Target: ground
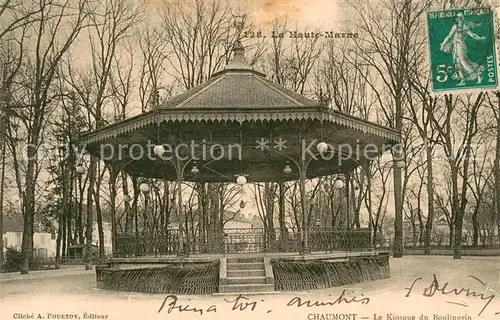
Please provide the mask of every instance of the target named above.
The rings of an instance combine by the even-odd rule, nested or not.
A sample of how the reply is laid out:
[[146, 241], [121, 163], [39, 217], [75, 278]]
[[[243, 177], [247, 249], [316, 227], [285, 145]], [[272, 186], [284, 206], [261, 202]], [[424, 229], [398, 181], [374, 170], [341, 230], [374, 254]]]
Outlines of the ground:
[[[314, 320], [406, 320], [410, 319], [421, 320], [439, 320], [500, 319], [500, 257], [465, 257], [461, 260], [454, 260], [450, 257], [438, 256], [407, 256], [390, 260], [391, 278], [349, 286], [304, 292], [286, 293], [264, 296], [243, 296], [235, 304], [236, 296], [179, 296], [175, 306], [171, 304], [175, 298], [169, 297], [163, 309], [159, 311], [167, 295], [158, 295], [98, 290], [95, 284], [95, 271], [86, 271], [80, 266], [59, 270], [31, 272], [27, 275], [13, 274], [0, 274], [0, 320], [27, 319], [32, 316], [36, 319], [111, 319], [115, 320], [171, 318], [175, 319], [226, 318], [248, 319], [263, 318], [274, 319], [278, 318]], [[307, 302], [315, 303], [324, 305], [308, 307]], [[303, 306], [297, 306], [299, 298]], [[216, 311], [208, 311], [211, 305]], [[186, 309], [180, 312], [179, 305]], [[426, 293], [429, 297], [422, 295], [427, 287]]]

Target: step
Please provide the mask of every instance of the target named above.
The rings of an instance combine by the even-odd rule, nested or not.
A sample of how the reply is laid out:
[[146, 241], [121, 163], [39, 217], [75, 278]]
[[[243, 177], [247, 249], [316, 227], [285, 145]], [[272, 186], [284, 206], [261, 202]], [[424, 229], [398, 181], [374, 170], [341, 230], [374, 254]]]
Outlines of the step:
[[259, 262], [255, 263], [256, 262], [246, 263], [229, 263], [228, 261], [227, 265], [227, 269], [228, 271], [233, 270], [264, 270], [264, 264], [263, 262]]
[[242, 277], [260, 277], [265, 276], [265, 270], [263, 269], [257, 269], [253, 270], [227, 270], [227, 278]]
[[264, 259], [263, 257], [227, 257], [227, 263], [263, 263]]
[[274, 285], [272, 284], [234, 284], [230, 285], [223, 285], [219, 286], [219, 293], [238, 293], [259, 292], [269, 292], [274, 291]]
[[228, 285], [237, 284], [266, 284], [266, 279], [265, 275], [260, 277], [231, 277], [233, 278], [228, 277], [227, 279], [227, 283]]

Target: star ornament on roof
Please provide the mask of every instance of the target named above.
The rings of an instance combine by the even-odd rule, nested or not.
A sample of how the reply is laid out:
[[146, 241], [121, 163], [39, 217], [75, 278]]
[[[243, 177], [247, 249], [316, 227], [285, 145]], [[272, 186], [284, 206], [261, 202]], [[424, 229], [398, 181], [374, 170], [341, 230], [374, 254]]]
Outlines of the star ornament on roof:
[[255, 148], [261, 150], [259, 151], [264, 151], [268, 149], [269, 149], [269, 147], [268, 145], [270, 141], [266, 139], [262, 138], [260, 140], [256, 140], [257, 146], [255, 146]]
[[274, 148], [281, 152], [282, 151], [288, 147], [285, 145], [287, 142], [287, 140], [283, 140], [281, 137], [277, 140], [274, 140], [275, 145]]

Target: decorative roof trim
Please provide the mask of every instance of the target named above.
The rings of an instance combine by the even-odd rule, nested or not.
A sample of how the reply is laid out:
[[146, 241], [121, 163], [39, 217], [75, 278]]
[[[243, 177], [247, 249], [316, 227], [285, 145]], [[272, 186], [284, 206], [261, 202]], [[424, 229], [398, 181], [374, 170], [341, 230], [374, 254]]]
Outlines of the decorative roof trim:
[[139, 115], [143, 117], [135, 117], [134, 121], [124, 121], [111, 126], [100, 130], [88, 133], [82, 136], [79, 140], [80, 145], [84, 146], [111, 138], [115, 138], [120, 135], [136, 130], [154, 123], [159, 123], [158, 120], [157, 114], [150, 113]]
[[396, 131], [351, 116], [336, 112], [328, 111], [311, 110], [311, 108], [297, 108], [288, 112], [266, 110], [258, 111], [252, 110], [246, 111], [238, 110], [238, 112], [228, 112], [228, 110], [216, 110], [219, 112], [202, 112], [181, 113], [163, 112], [144, 115], [138, 118], [133, 122], [123, 122], [101, 130], [89, 133], [81, 137], [80, 144], [85, 146], [124, 134], [133, 131], [151, 124], [157, 124], [167, 121], [236, 121], [241, 123], [247, 121], [274, 121], [279, 120], [283, 121], [294, 120], [317, 120], [330, 122], [368, 134], [388, 139], [394, 142], [401, 142], [401, 137]]

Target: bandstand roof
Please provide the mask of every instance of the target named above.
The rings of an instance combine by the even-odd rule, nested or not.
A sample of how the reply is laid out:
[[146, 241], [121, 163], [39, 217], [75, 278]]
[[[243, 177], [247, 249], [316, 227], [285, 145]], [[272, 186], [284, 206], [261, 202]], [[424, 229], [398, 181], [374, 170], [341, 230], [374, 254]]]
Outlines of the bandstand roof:
[[[119, 159], [103, 150], [103, 146], [114, 146], [138, 144], [144, 146], [149, 143], [149, 154], [154, 154], [151, 147], [157, 144], [166, 144], [172, 147], [192, 141], [209, 148], [214, 144], [225, 146], [237, 144], [242, 146], [241, 159], [209, 159], [201, 155], [203, 146], [196, 156], [200, 174], [194, 178], [184, 174], [184, 180], [225, 181], [234, 181], [234, 176], [243, 173], [248, 174], [248, 181], [263, 181], [290, 180], [298, 178], [297, 170], [284, 178], [282, 167], [304, 154], [304, 147], [321, 140], [334, 145], [362, 146], [367, 145], [388, 146], [399, 142], [400, 136], [396, 131], [323, 106], [315, 101], [266, 79], [264, 74], [255, 70], [245, 61], [243, 46], [238, 41], [235, 46], [233, 59], [224, 69], [215, 73], [208, 81], [166, 101], [156, 109], [121, 121], [83, 135], [79, 141], [90, 153], [116, 165], [133, 175], [174, 180], [176, 176], [173, 162], [143, 157], [139, 160], [134, 153], [121, 154]], [[314, 160], [307, 169], [307, 177], [314, 177], [336, 173], [358, 166], [363, 159], [358, 156], [357, 160], [345, 161], [339, 167], [337, 158]], [[267, 150], [256, 148], [262, 138], [270, 143]], [[287, 144], [282, 148], [276, 144], [279, 139]], [[376, 152], [384, 152], [383, 147]], [[185, 160], [189, 152], [185, 150]]]

